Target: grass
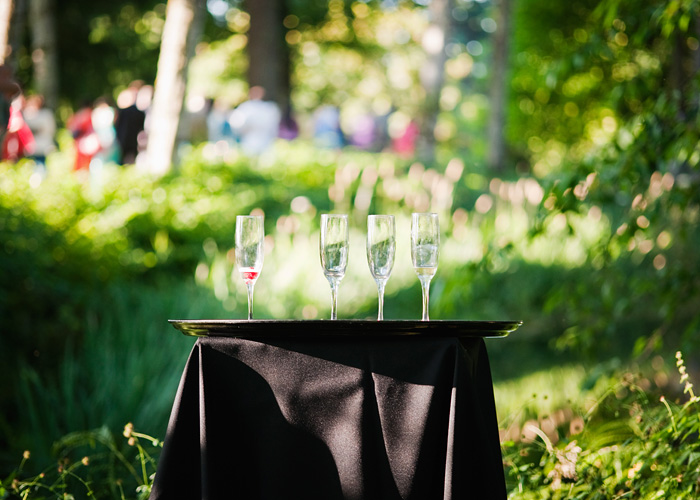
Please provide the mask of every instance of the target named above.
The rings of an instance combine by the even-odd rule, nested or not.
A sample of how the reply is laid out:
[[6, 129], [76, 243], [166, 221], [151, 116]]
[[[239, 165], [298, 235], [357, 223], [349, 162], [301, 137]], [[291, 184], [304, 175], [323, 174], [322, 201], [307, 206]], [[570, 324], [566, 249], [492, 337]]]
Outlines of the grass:
[[523, 427], [523, 433], [517, 440], [511, 439], [502, 443], [511, 499], [576, 499], [581, 500], [630, 499], [647, 500], [665, 498], [696, 500], [700, 494], [700, 398], [695, 396], [682, 355], [679, 351], [675, 357], [678, 377], [663, 390], [653, 386], [645, 374], [618, 371], [619, 379], [602, 394], [576, 424], [555, 431], [535, 421]]
[[[85, 320], [86, 330], [82, 343], [68, 342], [58, 368], [51, 374], [42, 373], [27, 365], [22, 368], [16, 403], [24, 421], [22, 433], [9, 435], [11, 450], [31, 449], [38, 463], [54, 460], [50, 453], [55, 441], [66, 434], [105, 426], [115, 432], [131, 421], [144, 432], [163, 437], [179, 378], [194, 340], [174, 330], [165, 320], [181, 316], [209, 317], [219, 304], [206, 291], [195, 286], [164, 284], [158, 289], [136, 287], [124, 284], [111, 287], [103, 291], [104, 305], [102, 310], [89, 311]], [[3, 454], [5, 460], [12, 459]]]

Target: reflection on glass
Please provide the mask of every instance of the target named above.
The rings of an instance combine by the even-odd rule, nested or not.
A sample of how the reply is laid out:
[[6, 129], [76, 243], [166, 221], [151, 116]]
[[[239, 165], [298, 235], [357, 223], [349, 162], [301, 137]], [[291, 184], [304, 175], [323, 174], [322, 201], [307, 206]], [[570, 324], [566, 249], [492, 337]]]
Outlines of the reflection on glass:
[[319, 247], [321, 263], [324, 273], [331, 287], [331, 320], [337, 320], [337, 297], [338, 287], [345, 274], [348, 261], [349, 241], [348, 215], [326, 214], [321, 214], [321, 220], [320, 243]]
[[248, 301], [248, 318], [250, 321], [253, 317], [253, 292], [255, 283], [262, 269], [264, 254], [264, 220], [263, 216], [236, 216], [235, 244], [235, 257], [239, 272], [247, 287]]
[[411, 227], [411, 252], [413, 267], [420, 281], [422, 290], [422, 321], [429, 321], [429, 291], [431, 279], [435, 274], [438, 266], [439, 248], [439, 224], [438, 215], [434, 213], [413, 213]]
[[378, 290], [378, 320], [383, 320], [383, 311], [384, 293], [385, 285], [389, 278], [393, 268], [395, 252], [395, 229], [394, 216], [390, 215], [369, 215], [367, 223], [367, 258], [370, 271], [375, 280]]

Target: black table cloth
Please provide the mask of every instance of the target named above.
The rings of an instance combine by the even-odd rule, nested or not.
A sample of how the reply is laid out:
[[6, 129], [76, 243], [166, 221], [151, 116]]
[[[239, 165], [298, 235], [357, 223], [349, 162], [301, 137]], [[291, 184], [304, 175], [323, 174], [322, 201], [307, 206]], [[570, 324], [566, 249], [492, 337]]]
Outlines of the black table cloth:
[[506, 499], [506, 493], [490, 369], [483, 338], [403, 336], [346, 337], [279, 338], [256, 339], [213, 337], [198, 339], [191, 352], [177, 393], [150, 499], [200, 499], [407, 500]]

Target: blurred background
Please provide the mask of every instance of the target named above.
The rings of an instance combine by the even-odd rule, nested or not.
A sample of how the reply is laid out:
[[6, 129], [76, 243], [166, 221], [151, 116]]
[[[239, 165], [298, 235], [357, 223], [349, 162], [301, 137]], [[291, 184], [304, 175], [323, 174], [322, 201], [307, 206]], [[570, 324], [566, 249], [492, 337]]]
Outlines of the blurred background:
[[[351, 214], [350, 265], [339, 291], [339, 318], [376, 318], [377, 295], [364, 255], [367, 214], [390, 213], [397, 217], [397, 260], [386, 290], [385, 319], [420, 319], [420, 286], [409, 261], [410, 212], [433, 211], [439, 213], [442, 236], [439, 268], [431, 287], [431, 319], [523, 320], [523, 327], [506, 339], [488, 340], [504, 454], [539, 439], [540, 457], [576, 436], [596, 449], [630, 439], [630, 391], [656, 402], [662, 393], [681, 408], [700, 372], [699, 200], [700, 6], [696, 0], [574, 0], [562, 3], [530, 0], [167, 0], [4, 0], [0, 9], [0, 53], [23, 93], [12, 101], [0, 168], [0, 364], [0, 477], [8, 476], [29, 449], [36, 472], [68, 455], [80, 432], [101, 430], [91, 438], [125, 454], [116, 441], [126, 423], [162, 440], [179, 378], [194, 340], [169, 327], [167, 319], [246, 318], [246, 286], [232, 271], [235, 215], [265, 214], [266, 257], [255, 291], [257, 318], [318, 319], [330, 317], [330, 290], [317, 259], [319, 214], [332, 211]], [[576, 478], [542, 472], [538, 485], [552, 492], [557, 478], [575, 483]], [[508, 476], [514, 498], [523, 493], [522, 468]], [[676, 352], [682, 352], [685, 365], [679, 375]]]

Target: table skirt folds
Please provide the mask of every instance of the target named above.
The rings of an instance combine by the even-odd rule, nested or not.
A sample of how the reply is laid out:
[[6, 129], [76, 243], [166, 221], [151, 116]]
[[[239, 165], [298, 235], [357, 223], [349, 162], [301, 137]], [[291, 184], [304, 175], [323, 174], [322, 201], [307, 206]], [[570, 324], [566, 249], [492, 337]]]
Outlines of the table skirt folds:
[[495, 500], [506, 499], [506, 493], [490, 369], [483, 338], [395, 336], [357, 339], [282, 339], [198, 338], [186, 365], [175, 401], [151, 496], [152, 500], [217, 500], [222, 499], [263, 500]]

